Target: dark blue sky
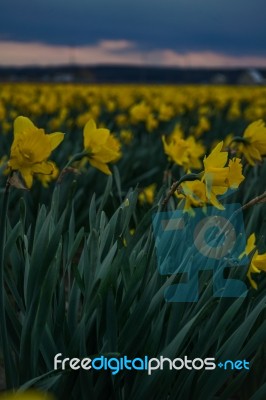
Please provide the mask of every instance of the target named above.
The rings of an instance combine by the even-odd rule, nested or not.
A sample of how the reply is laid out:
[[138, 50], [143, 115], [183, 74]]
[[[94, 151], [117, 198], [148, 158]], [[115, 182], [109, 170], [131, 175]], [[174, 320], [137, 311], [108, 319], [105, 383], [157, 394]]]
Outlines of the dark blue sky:
[[0, 0], [0, 40], [41, 42], [49, 44], [76, 46], [93, 44], [103, 39], [116, 40], [124, 39], [136, 42], [143, 50], [166, 48], [181, 52], [186, 51], [200, 51], [207, 50], [236, 55], [251, 55], [266, 56], [266, 0], [97, 0]]

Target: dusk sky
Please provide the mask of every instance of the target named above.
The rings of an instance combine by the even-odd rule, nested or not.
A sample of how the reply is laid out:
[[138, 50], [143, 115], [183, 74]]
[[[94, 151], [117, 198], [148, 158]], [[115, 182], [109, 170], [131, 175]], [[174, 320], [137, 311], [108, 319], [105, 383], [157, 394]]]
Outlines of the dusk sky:
[[76, 63], [81, 64], [120, 64], [184, 66], [251, 66], [266, 67], [266, 0], [260, 0], [108, 0], [0, 0], [0, 65], [27, 65], [31, 64], [48, 65]]

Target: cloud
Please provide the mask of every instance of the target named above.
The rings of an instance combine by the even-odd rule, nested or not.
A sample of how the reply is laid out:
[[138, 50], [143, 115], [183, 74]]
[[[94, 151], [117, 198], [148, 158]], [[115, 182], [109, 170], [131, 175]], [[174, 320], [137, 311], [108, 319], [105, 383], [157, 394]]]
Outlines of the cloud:
[[266, 56], [242, 55], [237, 55], [235, 56], [222, 53], [218, 53], [210, 51], [192, 51], [184, 53], [179, 53], [170, 49], [156, 50], [151, 52], [147, 54], [148, 64], [155, 63], [159, 58], [161, 66], [169, 66], [192, 67], [247, 67], [266, 68]]
[[117, 65], [121, 64], [159, 66], [180, 67], [266, 67], [266, 56], [242, 55], [231, 55], [210, 51], [194, 51], [180, 52], [170, 49], [158, 49], [142, 50], [135, 42], [124, 40], [102, 40], [93, 45], [72, 47], [63, 45], [52, 45], [35, 42], [21, 42], [2, 40], [0, 43], [0, 66], [20, 66], [35, 65], [44, 66], [77, 64], [82, 65], [113, 64]]
[[101, 40], [98, 47], [105, 50], [110, 51], [119, 51], [128, 50], [133, 48], [137, 45], [134, 42], [126, 40]]

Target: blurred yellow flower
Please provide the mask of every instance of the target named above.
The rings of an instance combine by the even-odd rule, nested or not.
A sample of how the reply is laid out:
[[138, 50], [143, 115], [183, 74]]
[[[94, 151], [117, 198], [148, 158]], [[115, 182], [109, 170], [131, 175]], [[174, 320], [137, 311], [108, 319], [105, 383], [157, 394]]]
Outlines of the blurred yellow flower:
[[159, 108], [159, 117], [158, 115], [159, 120], [163, 121], [167, 121], [171, 119], [172, 118], [174, 113], [171, 105], [162, 103]]
[[151, 132], [155, 130], [158, 126], [158, 121], [153, 114], [149, 114], [146, 121], [146, 127], [148, 132]]
[[118, 114], [115, 118], [115, 120], [118, 126], [122, 126], [126, 124], [127, 120], [127, 116], [124, 114]]
[[[233, 135], [231, 132], [230, 134], [229, 134], [224, 138], [223, 143], [223, 149], [226, 151], [231, 144], [234, 136]], [[218, 140], [216, 144], [220, 143], [218, 142]]]
[[228, 120], [233, 120], [241, 117], [241, 111], [240, 104], [237, 102], [233, 102], [230, 107], [227, 116]]
[[210, 122], [206, 116], [204, 115], [203, 117], [202, 114], [199, 118], [198, 124], [194, 129], [194, 133], [196, 137], [198, 137], [202, 135], [205, 132], [209, 130], [210, 130], [211, 127]]
[[154, 200], [154, 196], [156, 187], [156, 184], [151, 184], [142, 190], [142, 191], [139, 195], [139, 200], [142, 205], [146, 203], [151, 204], [152, 204]]
[[163, 134], [162, 139], [165, 154], [175, 163], [178, 165], [183, 166], [188, 165], [189, 161], [188, 153], [187, 151], [189, 146], [188, 144], [183, 138], [176, 135], [169, 137], [167, 141], [166, 137]]
[[95, 122], [91, 118], [86, 124], [84, 128], [83, 134], [84, 140], [84, 147], [88, 154], [89, 163], [94, 167], [106, 174], [110, 176], [111, 172], [107, 164], [108, 163], [117, 161], [121, 156], [120, 146], [120, 142], [112, 135], [108, 129], [102, 128], [97, 128]]
[[165, 136], [162, 136], [163, 145], [165, 154], [176, 164], [182, 166], [186, 169], [192, 168], [195, 169], [199, 169], [201, 166], [201, 162], [200, 158], [204, 155], [205, 149], [203, 145], [199, 142], [197, 142], [193, 136], [190, 136], [186, 139], [183, 138], [183, 132], [180, 126], [176, 125], [171, 135], [166, 139]]
[[51, 395], [43, 392], [32, 390], [27, 390], [29, 391], [21, 392], [7, 392], [0, 395], [0, 400], [54, 400], [54, 397]]
[[50, 157], [52, 151], [61, 143], [64, 137], [64, 134], [60, 132], [56, 132], [48, 135], [43, 130], [36, 127], [31, 120], [22, 116], [18, 116], [14, 122], [14, 138], [11, 149], [10, 159], [8, 163], [9, 168], [13, 171], [19, 170], [28, 188], [31, 188], [33, 181], [33, 174], [40, 174], [49, 175], [53, 174], [54, 168], [53, 163], [46, 160]]
[[192, 169], [200, 169], [202, 166], [201, 157], [204, 155], [205, 151], [205, 147], [199, 142], [197, 142], [193, 136], [189, 136], [186, 140], [186, 141], [188, 145], [188, 149], [187, 150], [189, 159], [189, 163], [188, 167]]
[[135, 105], [131, 107], [130, 111], [130, 115], [132, 123], [136, 123], [144, 121], [147, 119], [150, 113], [150, 108], [145, 102], [141, 102], [141, 103]]
[[78, 127], [83, 127], [86, 123], [89, 120], [93, 118], [92, 114], [88, 111], [78, 115], [77, 120], [76, 118], [76, 123]]
[[254, 166], [257, 161], [261, 161], [262, 156], [266, 156], [266, 128], [265, 124], [263, 120], [259, 120], [252, 123], [248, 126], [244, 132], [243, 136], [244, 142], [239, 143], [239, 151], [243, 154], [250, 165]]
[[133, 138], [133, 134], [131, 130], [121, 130], [120, 135], [121, 140], [126, 144], [128, 144], [132, 142]]
[[173, 137], [177, 137], [182, 138], [184, 137], [184, 133], [180, 124], [178, 123], [176, 124], [175, 124], [174, 128], [170, 136], [170, 138]]

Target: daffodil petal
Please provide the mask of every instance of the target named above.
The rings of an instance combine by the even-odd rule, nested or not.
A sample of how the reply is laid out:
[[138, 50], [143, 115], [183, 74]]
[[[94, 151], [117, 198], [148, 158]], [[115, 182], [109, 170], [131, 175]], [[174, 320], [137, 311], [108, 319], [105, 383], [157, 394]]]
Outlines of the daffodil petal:
[[41, 174], [49, 175], [53, 173], [54, 167], [52, 163], [47, 162], [43, 162], [41, 163], [37, 163], [32, 166], [32, 170], [34, 173]]
[[248, 256], [253, 250], [254, 250], [256, 246], [255, 247], [256, 236], [255, 238], [255, 233], [252, 233], [249, 237], [247, 241], [246, 251], [245, 249], [245, 251]]
[[51, 150], [53, 150], [63, 141], [64, 137], [64, 133], [59, 132], [55, 132], [53, 133], [52, 133], [47, 136], [50, 142], [51, 146]]
[[223, 141], [217, 144], [217, 145], [208, 156], [204, 158], [203, 162], [204, 164], [205, 170], [207, 170], [211, 167], [212, 168], [223, 168], [225, 165], [227, 161], [228, 157], [228, 152], [222, 151], [223, 145]]
[[214, 194], [212, 192], [209, 200], [210, 202], [210, 203], [216, 207], [217, 209], [224, 210], [225, 208], [218, 200]]
[[248, 278], [250, 283], [253, 288], [257, 290], [258, 288], [257, 284], [251, 276], [251, 274], [249, 271], [247, 274], [247, 278]]
[[111, 175], [111, 172], [108, 166], [105, 164], [93, 159], [90, 159], [89, 161], [92, 166], [98, 169], [102, 172], [108, 175]]
[[96, 151], [107, 141], [109, 134], [110, 136], [110, 131], [107, 129], [101, 128], [97, 129], [95, 122], [91, 118], [86, 124], [83, 131], [84, 145], [85, 149], [93, 149], [91, 150]]
[[91, 119], [85, 124], [84, 128], [84, 132], [89, 132], [97, 129], [95, 121], [92, 119]]
[[15, 119], [14, 124], [14, 136], [16, 136], [26, 131], [31, 131], [37, 129], [36, 127], [30, 119], [26, 117], [22, 116], [19, 116]]
[[257, 255], [252, 259], [255, 268], [262, 271], [266, 271], [266, 253], [258, 255]]
[[33, 183], [33, 177], [31, 173], [31, 170], [27, 169], [20, 169], [20, 172], [24, 180], [27, 187], [27, 188], [31, 188]]

